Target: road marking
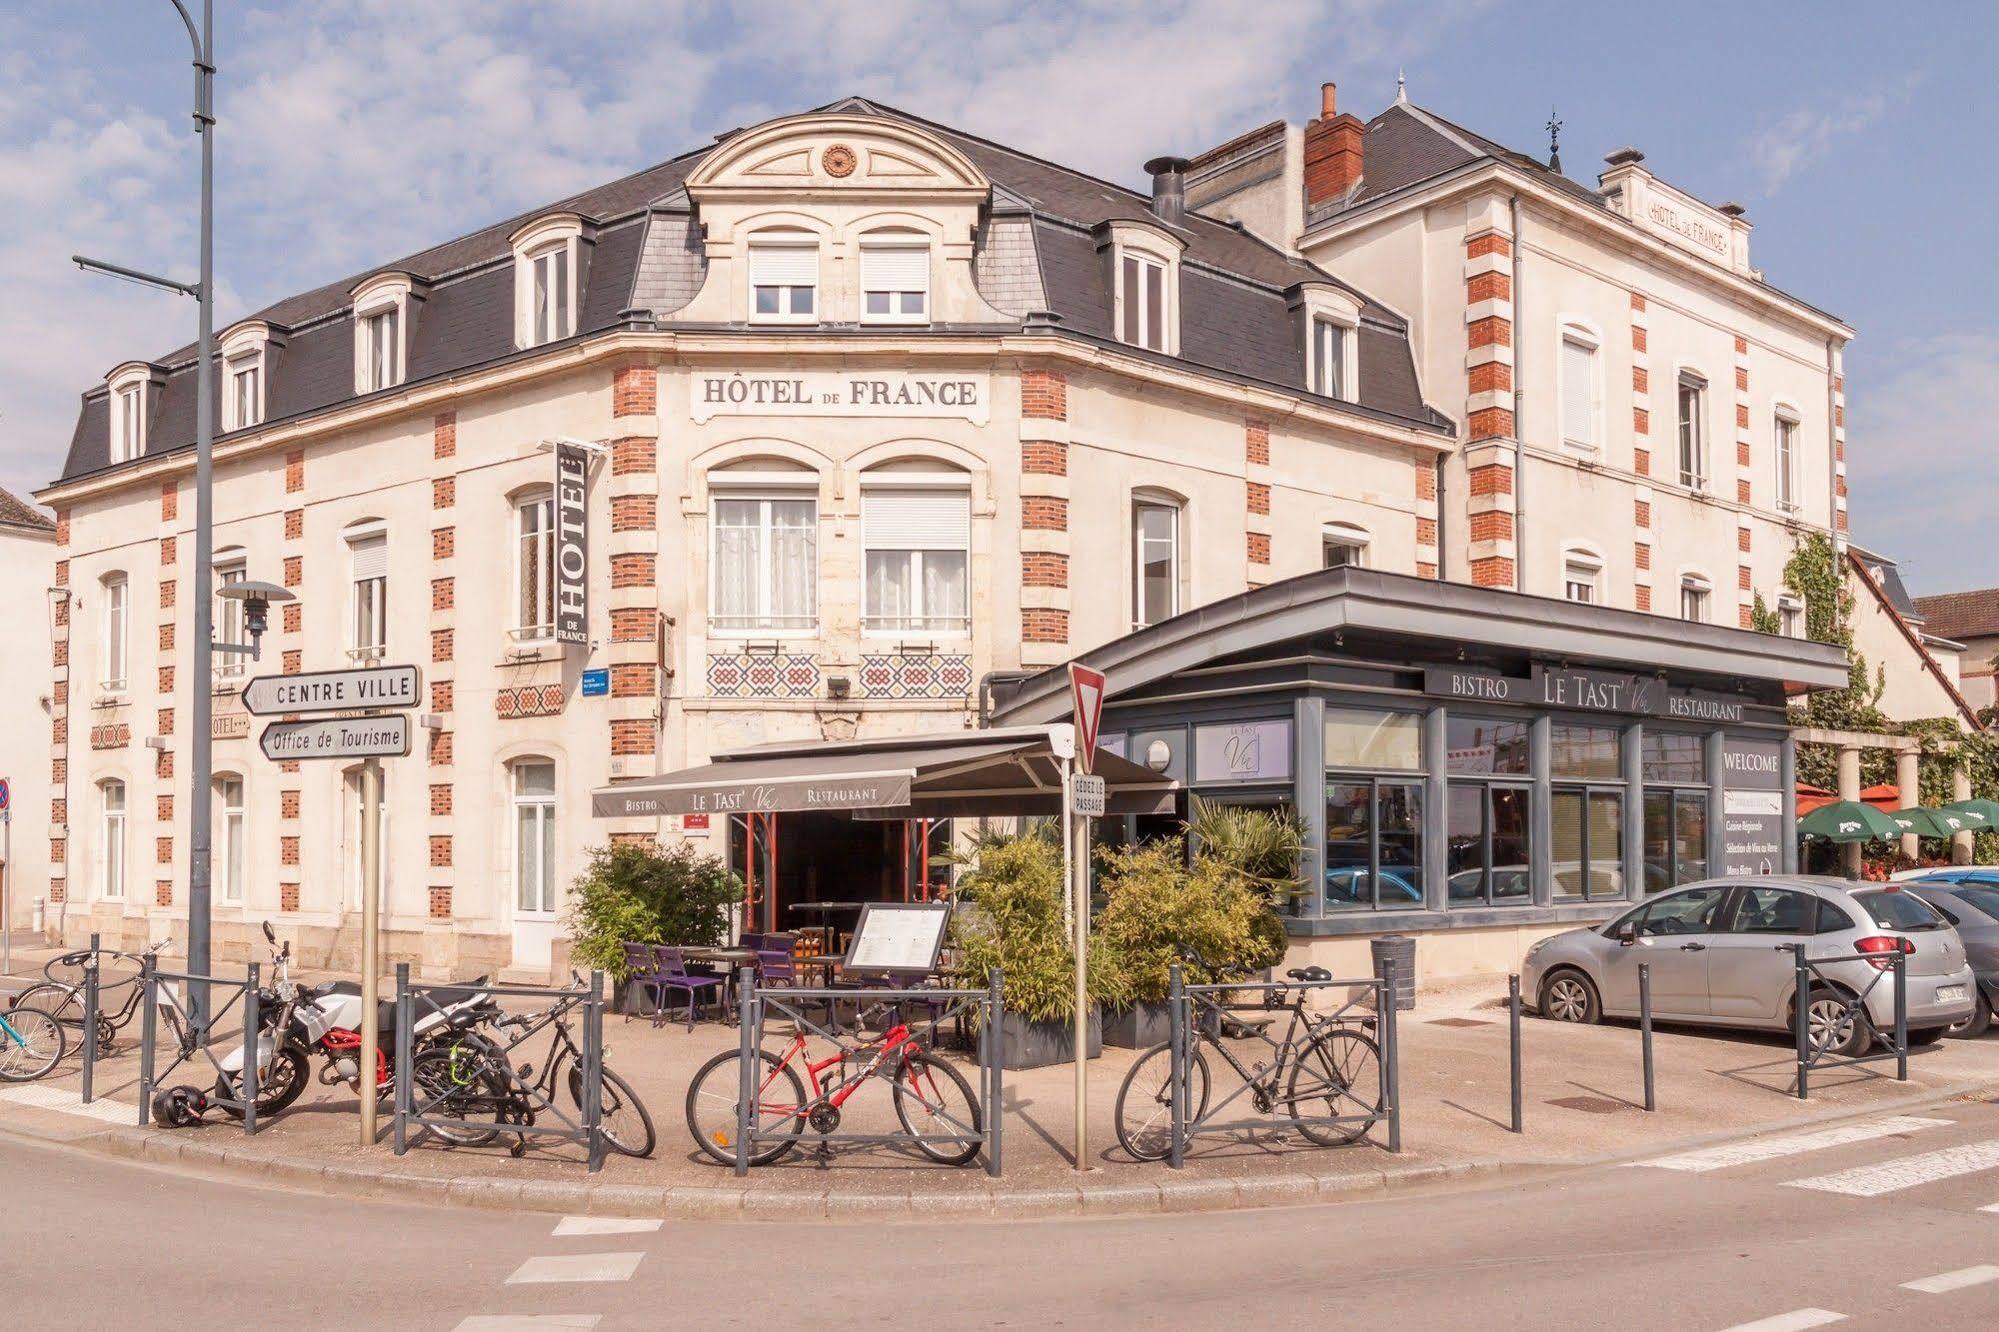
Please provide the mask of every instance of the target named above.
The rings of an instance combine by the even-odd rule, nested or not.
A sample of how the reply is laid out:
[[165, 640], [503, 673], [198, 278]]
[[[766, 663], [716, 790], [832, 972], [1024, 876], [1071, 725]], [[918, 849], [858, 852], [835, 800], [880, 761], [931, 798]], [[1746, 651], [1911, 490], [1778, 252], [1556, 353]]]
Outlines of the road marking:
[[1730, 1327], [1723, 1332], [1801, 1332], [1805, 1329], [1820, 1327], [1845, 1320], [1846, 1315], [1816, 1308], [1805, 1308]]
[[636, 1252], [616, 1252], [612, 1253], [542, 1256], [528, 1259], [507, 1279], [505, 1285], [624, 1281], [632, 1277], [644, 1254]]
[[1787, 1186], [1861, 1197], [1872, 1197], [1942, 1180], [1999, 1167], [1999, 1141], [1986, 1141], [1898, 1159], [1823, 1176], [1787, 1182]]
[[561, 1332], [572, 1329], [578, 1332], [585, 1332], [596, 1327], [601, 1320], [601, 1314], [556, 1314], [552, 1315], [517, 1315], [473, 1316], [462, 1319], [453, 1332]]
[[0, 1090], [0, 1101], [92, 1118], [104, 1122], [137, 1126], [137, 1107], [100, 1098], [88, 1104], [83, 1103], [79, 1092], [64, 1088], [40, 1084], [29, 1084]]
[[630, 1219], [584, 1216], [564, 1216], [551, 1233], [556, 1237], [575, 1236], [591, 1236], [655, 1232], [663, 1226], [661, 1219]]
[[1949, 1124], [1953, 1121], [1929, 1118], [1895, 1117], [1787, 1135], [1758, 1138], [1632, 1163], [1636, 1165], [1688, 1172], [1705, 1172], [1770, 1160], [1801, 1153], [1826, 1149]]
[[1987, 1265], [1975, 1266], [1904, 1283], [1901, 1288], [1924, 1293], [1945, 1293], [1989, 1282], [1999, 1278], [1999, 1266]]

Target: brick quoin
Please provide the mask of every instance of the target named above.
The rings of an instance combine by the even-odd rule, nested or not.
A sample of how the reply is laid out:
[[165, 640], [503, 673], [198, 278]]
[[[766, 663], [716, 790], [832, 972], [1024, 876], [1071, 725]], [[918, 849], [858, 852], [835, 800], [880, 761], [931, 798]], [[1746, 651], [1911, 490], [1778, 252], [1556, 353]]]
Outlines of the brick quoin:
[[163, 521], [171, 522], [177, 520], [177, 484], [171, 480], [163, 483], [161, 493], [161, 517]]
[[1735, 371], [1736, 389], [1741, 392], [1747, 392], [1749, 388], [1749, 379], [1748, 370], [1743, 367], [1737, 367]]
[[1068, 503], [1066, 499], [1047, 497], [1029, 496], [1022, 499], [1022, 526], [1027, 529], [1036, 530], [1066, 531], [1068, 527]]
[[55, 585], [59, 587], [65, 587], [69, 585], [70, 562], [66, 559], [56, 561], [54, 575]]
[[453, 710], [455, 698], [455, 686], [451, 680], [435, 680], [430, 683], [430, 699], [431, 711], [435, 713], [447, 713]]
[[52, 698], [55, 706], [60, 707], [67, 704], [69, 693], [69, 683], [65, 680], [59, 680], [54, 682], [52, 689]]
[[1844, 532], [1849, 531], [1849, 519], [1846, 511], [1842, 510], [1836, 514], [1836, 519], [1835, 526], [1837, 531]]
[[282, 567], [282, 577], [284, 586], [288, 588], [299, 587], [302, 581], [302, 556], [292, 555], [284, 557]]
[[1472, 561], [1472, 581], [1475, 586], [1509, 588], [1513, 586], [1515, 575], [1514, 562], [1511, 558], [1496, 557]]
[[[52, 763], [51, 779], [53, 784], [61, 786], [67, 779], [67, 760], [60, 758], [55, 758]], [[59, 823], [67, 821], [63, 818], [58, 818], [53, 821]]]
[[284, 520], [284, 539], [288, 541], [300, 540], [303, 536], [303, 509], [294, 509], [285, 511]]
[[1421, 517], [1416, 519], [1416, 540], [1419, 545], [1425, 545], [1434, 546], [1438, 544], [1438, 524], [1436, 519]]
[[300, 810], [301, 792], [296, 789], [285, 789], [280, 792], [280, 819], [294, 820], [300, 818]]
[[1736, 408], [1736, 422], [1738, 429], [1748, 429], [1750, 425], [1749, 407], [1745, 404], [1738, 404]]
[[161, 581], [159, 587], [160, 609], [173, 609], [177, 602], [177, 585], [174, 579], [166, 579]]
[[611, 752], [613, 756], [640, 756], [651, 755], [655, 749], [654, 720], [647, 719], [615, 719], [610, 723], [611, 735]]
[[615, 608], [610, 611], [611, 637], [612, 642], [649, 642], [653, 640], [656, 613], [648, 608]]
[[434, 612], [451, 611], [455, 605], [455, 579], [448, 576], [431, 580], [431, 605]]
[[174, 693], [175, 677], [175, 667], [169, 665], [158, 668], [158, 692], [165, 694], [170, 694]]
[[282, 865], [293, 866], [300, 864], [300, 836], [291, 834], [281, 835], [280, 841], [281, 849], [280, 861]]
[[171, 880], [162, 879], [156, 881], [156, 905], [162, 907], [170, 907], [173, 902], [173, 884]]
[[432, 482], [433, 494], [432, 500], [434, 509], [442, 509], [452, 507], [455, 503], [455, 476], [435, 477]]
[[160, 544], [160, 562], [162, 566], [173, 566], [177, 560], [177, 538], [169, 536], [161, 539]]
[[1632, 330], [1632, 344], [1634, 351], [1643, 352], [1648, 350], [1647, 330], [1643, 327], [1634, 326]]
[[1751, 568], [1747, 566], [1739, 566], [1738, 573], [1738, 586], [1740, 591], [1751, 591], [1753, 586], [1753, 576]]
[[1746, 354], [1748, 350], [1748, 344], [1745, 337], [1737, 336], [1734, 340], [1734, 350], [1736, 354], [1741, 355]]
[[1637, 449], [1634, 452], [1634, 471], [1641, 476], [1649, 476], [1651, 456], [1649, 450]]
[[1434, 562], [1424, 561], [1418, 561], [1416, 567], [1417, 577], [1435, 580], [1439, 575], [1438, 565]]
[[1270, 564], [1270, 536], [1265, 533], [1247, 533], [1247, 559], [1250, 564], [1265, 565]]
[[1510, 512], [1489, 510], [1470, 514], [1469, 528], [1472, 541], [1507, 540], [1514, 536], [1513, 516]]
[[163, 750], [156, 753], [155, 770], [156, 779], [165, 780], [172, 780], [174, 776], [174, 767], [173, 754], [171, 750]]
[[297, 913], [300, 908], [300, 884], [293, 882], [280, 883], [280, 911], [287, 913]]
[[1737, 501], [1744, 505], [1752, 503], [1751, 492], [1751, 483], [1746, 479], [1739, 479], [1737, 483]]
[[1067, 446], [1059, 442], [1032, 440], [1022, 443], [1022, 472], [1029, 474], [1062, 476], [1067, 474]]
[[655, 692], [655, 667], [649, 663], [620, 663], [611, 666], [611, 693], [614, 698], [642, 698], [652, 696]]
[[1435, 500], [1437, 496], [1437, 480], [1435, 468], [1425, 463], [1418, 463], [1416, 467], [1415, 483], [1416, 497], [1420, 500]]
[[1651, 588], [1646, 585], [1638, 585], [1635, 590], [1635, 608], [1640, 611], [1651, 611]]
[[656, 555], [644, 552], [614, 554], [610, 560], [611, 584], [613, 588], [649, 588], [655, 586], [656, 576]]
[[1633, 425], [1634, 433], [1642, 436], [1649, 435], [1649, 411], [1644, 408], [1635, 408], [1633, 410]]
[[302, 652], [298, 649], [287, 649], [282, 653], [281, 670], [282, 674], [298, 674], [302, 668]]
[[1022, 636], [1024, 641], [1043, 643], [1065, 643], [1068, 638], [1068, 611], [1054, 608], [1022, 608]]
[[456, 416], [454, 411], [445, 411], [435, 415], [433, 419], [433, 452], [435, 460], [442, 460], [454, 457], [456, 452]]
[[170, 794], [156, 795], [156, 820], [163, 823], [172, 823], [174, 816], [174, 797]]
[[1649, 391], [1649, 371], [1644, 367], [1636, 365], [1633, 369], [1633, 388], [1635, 392], [1642, 394]]
[[1512, 388], [1512, 367], [1500, 361], [1489, 361], [1471, 368], [1469, 375], [1469, 393], [1476, 394], [1486, 392], [1510, 392]]
[[452, 733], [447, 731], [432, 731], [430, 735], [428, 750], [428, 761], [431, 766], [452, 766], [454, 758], [454, 746]]
[[294, 602], [285, 604], [283, 608], [282, 625], [282, 632], [289, 634], [296, 634], [302, 631], [302, 612], [303, 608], [301, 604]]
[[1634, 517], [1636, 526], [1643, 528], [1649, 527], [1651, 518], [1651, 504], [1647, 501], [1638, 500], [1634, 502]]
[[[67, 801], [59, 797], [51, 800], [51, 823], [60, 826], [67, 823]], [[55, 779], [60, 782], [62, 778]]]
[[1513, 426], [1513, 414], [1509, 409], [1494, 407], [1472, 411], [1468, 421], [1469, 439], [1476, 440], [1511, 437]]
[[1630, 308], [1635, 312], [1644, 312], [1648, 309], [1646, 297], [1633, 291], [1630, 296]]
[[657, 440], [649, 437], [624, 437], [612, 442], [612, 475], [619, 476], [644, 474], [653, 471], [656, 465]]
[[1651, 567], [1651, 546], [1643, 542], [1634, 543], [1634, 560], [1635, 568], [1642, 571], [1649, 571]]
[[1751, 551], [1752, 545], [1752, 532], [1750, 528], [1738, 528], [1738, 546], [1740, 552], [1747, 553]]
[[70, 598], [63, 598], [56, 601], [54, 609], [54, 628], [67, 628], [70, 623]]
[[641, 532], [650, 530], [657, 525], [657, 496], [650, 494], [613, 496], [610, 508], [611, 530], [615, 532]]
[[1246, 499], [1248, 510], [1251, 514], [1268, 515], [1271, 510], [1271, 488], [1268, 484], [1257, 482], [1247, 482]]
[[1061, 371], [1047, 368], [1031, 368], [1022, 370], [1020, 383], [1022, 415], [1028, 419], [1067, 420], [1066, 378]]
[[1737, 458], [1738, 466], [1747, 467], [1751, 465], [1751, 445], [1746, 441], [1737, 441]]
[[453, 786], [449, 783], [434, 783], [429, 785], [429, 811], [432, 816], [443, 817], [450, 816], [453, 811]]
[[1489, 271], [1471, 275], [1467, 280], [1467, 305], [1487, 300], [1511, 300], [1511, 276], [1503, 272]]
[[69, 510], [59, 508], [56, 512], [56, 544], [60, 547], [65, 547], [69, 545], [71, 528]]
[[1246, 463], [1254, 465], [1268, 465], [1271, 459], [1269, 429], [1268, 423], [1260, 420], [1251, 419], [1245, 421], [1245, 449]]
[[1068, 584], [1068, 555], [1049, 552], [1024, 552], [1022, 556], [1022, 581], [1025, 586], [1056, 588], [1066, 588]]
[[1510, 320], [1496, 316], [1489, 316], [1472, 322], [1467, 329], [1468, 346], [1473, 349], [1489, 346], [1512, 346], [1512, 326]]
[[304, 488], [304, 470], [305, 454], [303, 449], [293, 449], [286, 454], [284, 492], [288, 494], [301, 492]]
[[1513, 491], [1513, 475], [1511, 466], [1503, 464], [1488, 464], [1470, 469], [1468, 476], [1468, 487], [1470, 496], [1498, 495], [1503, 494], [1510, 495]]
[[445, 560], [455, 557], [455, 528], [447, 526], [432, 529], [433, 560]]
[[156, 725], [158, 734], [164, 737], [173, 735], [175, 723], [175, 709], [171, 707], [165, 707], [157, 710]]
[[52, 644], [52, 657], [53, 665], [57, 667], [65, 667], [68, 663], [68, 639], [59, 639]]
[[657, 408], [657, 378], [655, 370], [649, 366], [625, 366], [616, 371], [613, 383], [613, 416], [620, 417], [655, 414]]
[[1468, 239], [1466, 244], [1467, 254], [1469, 258], [1479, 258], [1494, 255], [1505, 257], [1511, 255], [1511, 246], [1510, 239], [1502, 233], [1487, 232]]
[[428, 891], [429, 918], [435, 920], [449, 920], [452, 915], [452, 888], [448, 886], [431, 886]]
[[449, 629], [440, 629], [431, 631], [431, 658], [434, 664], [453, 660], [453, 650], [454, 646], [453, 631]]
[[428, 839], [429, 866], [437, 868], [451, 867], [453, 861], [453, 840], [449, 834], [433, 834]]
[[1739, 624], [1742, 629], [1753, 629], [1753, 606], [1746, 605], [1739, 607]]

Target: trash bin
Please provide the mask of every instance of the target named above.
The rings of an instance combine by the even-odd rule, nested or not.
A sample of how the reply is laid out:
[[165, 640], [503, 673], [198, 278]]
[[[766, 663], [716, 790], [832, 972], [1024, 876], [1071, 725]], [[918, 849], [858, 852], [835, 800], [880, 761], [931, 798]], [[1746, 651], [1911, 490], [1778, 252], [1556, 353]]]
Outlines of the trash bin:
[[1414, 937], [1390, 934], [1371, 939], [1371, 950], [1376, 978], [1384, 977], [1386, 963], [1392, 959], [1396, 969], [1395, 1000], [1398, 1011], [1409, 1011], [1415, 1008], [1415, 951], [1416, 941]]

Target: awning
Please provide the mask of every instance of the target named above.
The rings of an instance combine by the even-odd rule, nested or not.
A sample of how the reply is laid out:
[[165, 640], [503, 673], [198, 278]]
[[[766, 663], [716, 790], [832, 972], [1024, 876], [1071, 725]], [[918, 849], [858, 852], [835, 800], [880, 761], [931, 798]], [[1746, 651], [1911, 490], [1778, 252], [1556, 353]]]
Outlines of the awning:
[[[708, 763], [674, 772], [616, 783], [593, 791], [593, 815], [602, 818], [654, 817], [667, 815], [842, 811], [883, 819], [1059, 814], [1062, 770], [1050, 733], [1067, 727], [1022, 727], [861, 741], [766, 745], [720, 755]], [[1099, 749], [1094, 771], [1106, 781], [1106, 814], [1172, 813], [1178, 782]]]

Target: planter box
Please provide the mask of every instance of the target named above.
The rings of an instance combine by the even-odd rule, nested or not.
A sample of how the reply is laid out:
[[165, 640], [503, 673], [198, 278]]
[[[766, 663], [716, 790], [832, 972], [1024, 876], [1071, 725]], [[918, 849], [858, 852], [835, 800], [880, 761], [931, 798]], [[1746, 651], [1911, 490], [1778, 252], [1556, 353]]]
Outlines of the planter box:
[[1157, 1003], [1142, 1002], [1131, 1008], [1111, 1011], [1103, 1020], [1103, 1040], [1105, 1045], [1130, 1049], [1147, 1049], [1166, 1042], [1170, 1036], [1170, 1012], [1168, 1003], [1162, 1001]]
[[651, 987], [639, 984], [628, 979], [617, 983], [614, 995], [614, 1011], [624, 1016], [649, 1017], [655, 1014], [657, 991]]
[[[1073, 1022], [1053, 1023], [1029, 1021], [1012, 1012], [1003, 1014], [1001, 1029], [1001, 1064], [1004, 1069], [1015, 1071], [1074, 1062]], [[1093, 1007], [1087, 1027], [1088, 1058], [1101, 1056], [1103, 1041], [1103, 1026], [1101, 1012]]]

